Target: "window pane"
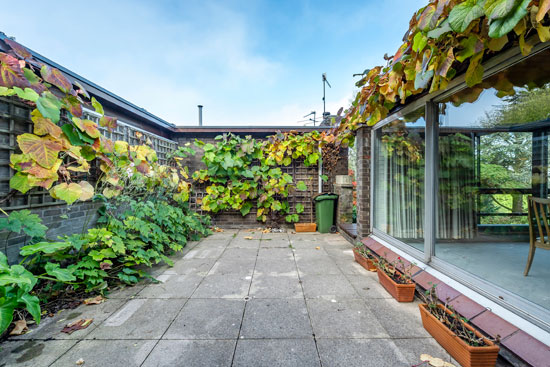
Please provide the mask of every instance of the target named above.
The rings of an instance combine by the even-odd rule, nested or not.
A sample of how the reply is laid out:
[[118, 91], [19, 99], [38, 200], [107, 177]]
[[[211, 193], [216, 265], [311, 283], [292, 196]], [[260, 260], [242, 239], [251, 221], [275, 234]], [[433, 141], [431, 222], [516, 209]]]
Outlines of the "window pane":
[[424, 227], [424, 159], [425, 131], [424, 108], [421, 108], [376, 130], [375, 174], [374, 193], [374, 227], [423, 251]]
[[[528, 201], [530, 196], [548, 199], [548, 136], [550, 132], [550, 67], [547, 61], [550, 57], [548, 49], [485, 80], [481, 85], [458, 92], [440, 105], [438, 214], [436, 256], [550, 310], [550, 251], [540, 249], [536, 251], [528, 276], [523, 276], [530, 248], [530, 228], [534, 229], [535, 222], [530, 223], [528, 215]], [[550, 237], [533, 234], [532, 242], [539, 240], [544, 245]]]

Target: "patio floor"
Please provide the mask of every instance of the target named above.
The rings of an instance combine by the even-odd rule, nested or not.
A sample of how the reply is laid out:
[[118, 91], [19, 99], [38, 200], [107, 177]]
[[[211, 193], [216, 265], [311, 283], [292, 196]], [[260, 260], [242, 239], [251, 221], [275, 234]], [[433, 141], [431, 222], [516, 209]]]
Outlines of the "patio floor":
[[[39, 327], [24, 335], [0, 344], [0, 366], [75, 366], [79, 359], [84, 359], [84, 366], [306, 366], [409, 366], [419, 363], [421, 353], [427, 353], [452, 362], [448, 354], [426, 333], [421, 324], [417, 303], [397, 303], [378, 283], [375, 273], [368, 272], [354, 262], [351, 244], [338, 234], [312, 234], [268, 233], [225, 230], [187, 247], [185, 253], [175, 258], [175, 267], [164, 266], [154, 269], [154, 274], [162, 283], [140, 285], [113, 292], [105, 303], [64, 311], [51, 318], [45, 318]], [[93, 318], [92, 326], [69, 335], [59, 332], [66, 324], [80, 318]]]

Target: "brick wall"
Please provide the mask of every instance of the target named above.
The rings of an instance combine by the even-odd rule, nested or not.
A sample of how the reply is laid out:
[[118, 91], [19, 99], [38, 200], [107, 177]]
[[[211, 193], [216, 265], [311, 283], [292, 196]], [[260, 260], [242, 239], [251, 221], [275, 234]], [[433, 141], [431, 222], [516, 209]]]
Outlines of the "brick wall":
[[370, 188], [371, 140], [371, 127], [361, 127], [357, 132], [356, 138], [357, 160], [356, 178], [357, 186], [357, 232], [358, 238], [367, 237], [370, 233]]
[[[50, 240], [56, 240], [58, 236], [68, 235], [81, 232], [86, 229], [94, 226], [97, 219], [97, 210], [100, 204], [89, 202], [78, 202], [70, 206], [62, 204], [31, 209], [32, 213], [36, 214], [42, 219], [42, 223], [49, 228], [46, 235]], [[23, 234], [18, 235], [4, 231], [0, 233], [0, 251], [6, 253], [11, 264], [18, 261], [19, 255], [19, 249], [28, 242], [29, 238]]]

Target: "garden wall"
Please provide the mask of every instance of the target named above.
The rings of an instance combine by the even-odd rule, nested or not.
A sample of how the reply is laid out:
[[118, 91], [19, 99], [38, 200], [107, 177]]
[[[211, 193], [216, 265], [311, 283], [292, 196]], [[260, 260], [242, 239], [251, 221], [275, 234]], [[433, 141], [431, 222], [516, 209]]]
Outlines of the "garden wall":
[[[282, 172], [292, 176], [294, 182], [303, 181], [308, 186], [308, 190], [303, 192], [297, 191], [291, 194], [288, 199], [292, 214], [297, 203], [304, 205], [304, 212], [299, 215], [301, 222], [311, 222], [310, 215], [315, 222], [315, 211], [312, 202], [312, 196], [318, 193], [318, 165], [306, 167], [302, 160], [295, 160], [288, 166], [280, 166]], [[198, 153], [193, 157], [188, 157], [185, 161], [190, 173], [207, 167], [201, 160], [203, 153], [201, 149], [194, 146], [195, 139], [208, 143], [216, 144], [215, 137], [228, 131], [220, 129], [214, 130], [206, 128], [201, 131], [197, 131], [177, 134], [175, 138], [179, 145], [191, 144]], [[289, 226], [281, 217], [276, 223], [269, 221], [265, 224], [256, 220], [256, 208], [252, 208], [249, 214], [243, 217], [239, 211], [226, 211], [215, 214], [210, 214], [214, 225], [227, 228], [252, 228], [265, 225], [274, 225]], [[323, 192], [332, 191], [336, 175], [346, 175], [348, 171], [348, 150], [343, 148], [340, 152], [340, 158], [328, 182], [323, 183]], [[190, 198], [190, 208], [198, 212], [208, 214], [201, 210], [201, 200], [206, 194], [206, 185], [194, 185]], [[255, 132], [250, 129], [242, 129], [245, 131], [232, 130], [233, 134], [243, 137], [249, 135], [258, 140], [266, 139], [267, 136], [275, 134], [280, 129], [274, 129]], [[313, 176], [313, 180], [308, 179]]]

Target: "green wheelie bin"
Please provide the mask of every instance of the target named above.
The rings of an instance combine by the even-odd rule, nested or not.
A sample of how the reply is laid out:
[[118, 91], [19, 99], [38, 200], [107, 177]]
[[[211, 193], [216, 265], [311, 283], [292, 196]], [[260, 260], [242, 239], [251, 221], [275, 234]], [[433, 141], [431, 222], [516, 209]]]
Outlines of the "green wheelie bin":
[[338, 199], [338, 195], [330, 193], [318, 194], [314, 199], [316, 215], [317, 231], [321, 233], [326, 233], [330, 232], [334, 230], [334, 217], [336, 201]]

